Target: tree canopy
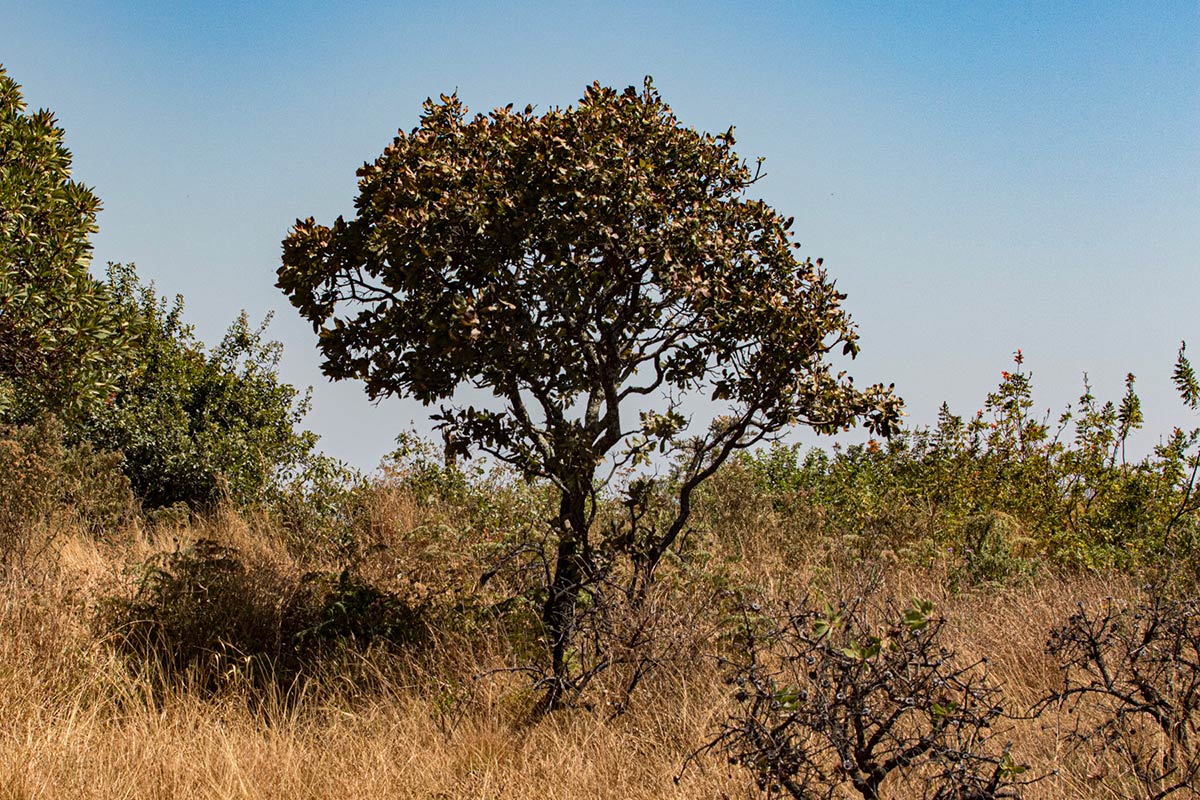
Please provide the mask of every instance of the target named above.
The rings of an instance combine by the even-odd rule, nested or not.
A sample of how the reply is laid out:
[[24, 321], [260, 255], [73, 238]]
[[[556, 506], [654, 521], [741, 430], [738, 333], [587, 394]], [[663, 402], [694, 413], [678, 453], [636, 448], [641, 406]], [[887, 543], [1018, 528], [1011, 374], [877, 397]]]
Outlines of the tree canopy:
[[797, 422], [830, 432], [862, 419], [885, 434], [896, 418], [896, 401], [882, 386], [860, 391], [826, 358], [832, 351], [857, 354], [858, 338], [820, 261], [796, 260], [789, 220], [744, 192], [759, 177], [733, 152], [733, 131], [716, 136], [684, 128], [648, 82], [642, 92], [590, 86], [577, 107], [544, 113], [507, 107], [471, 118], [456, 95], [426, 102], [419, 127], [399, 135], [378, 160], [361, 168], [356, 217], [327, 226], [300, 220], [285, 242], [279, 284], [318, 331], [329, 377], [363, 379], [370, 397], [403, 394], [430, 404], [450, 398], [463, 383], [493, 391], [508, 408], [449, 416], [445, 421], [528, 473], [552, 477], [609, 452], [633, 432], [661, 440], [675, 432], [660, 421], [634, 432], [623, 415], [626, 400], [664, 390], [704, 394], [729, 406], [734, 423], [723, 437], [734, 439]]
[[108, 301], [103, 287], [89, 273], [91, 250], [89, 236], [97, 230], [95, 220], [101, 202], [89, 188], [71, 179], [71, 155], [63, 143], [63, 132], [48, 109], [27, 114], [20, 88], [0, 66], [0, 418], [22, 419], [47, 411], [68, 415], [111, 394], [113, 369], [125, 356], [128, 344], [128, 328]]

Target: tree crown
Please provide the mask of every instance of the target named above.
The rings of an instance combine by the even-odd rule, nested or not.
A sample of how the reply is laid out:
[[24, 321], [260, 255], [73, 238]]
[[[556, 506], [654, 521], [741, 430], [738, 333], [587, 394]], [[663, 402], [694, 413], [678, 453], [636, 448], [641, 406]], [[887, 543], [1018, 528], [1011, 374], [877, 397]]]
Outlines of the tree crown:
[[112, 310], [102, 286], [89, 274], [91, 252], [90, 235], [97, 230], [95, 219], [101, 202], [89, 188], [71, 179], [71, 154], [62, 141], [64, 133], [49, 110], [28, 113], [18, 84], [0, 66], [0, 418], [24, 419], [45, 411], [71, 415], [111, 394], [113, 367], [128, 357], [129, 331]]
[[[900, 401], [881, 385], [860, 392], [829, 356], [857, 354], [858, 336], [821, 261], [797, 260], [788, 220], [746, 191], [761, 175], [735, 154], [733, 129], [716, 136], [682, 126], [648, 79], [643, 88], [619, 92], [593, 83], [576, 106], [539, 113], [509, 106], [472, 117], [456, 95], [426, 101], [418, 127], [399, 134], [378, 159], [361, 167], [356, 217], [326, 226], [299, 220], [285, 242], [279, 285], [319, 333], [324, 372], [334, 379], [360, 378], [372, 398], [400, 393], [429, 404], [450, 399], [463, 384], [490, 391], [505, 402], [505, 412], [443, 409], [439, 418], [459, 439], [473, 442], [530, 473], [555, 478], [590, 467], [624, 441], [634, 457], [673, 441], [686, 426], [677, 406], [682, 395], [701, 393], [727, 410], [705, 441], [718, 448], [745, 446], [793, 422], [830, 432], [863, 420], [876, 432], [889, 433], [898, 416]], [[664, 403], [631, 426], [621, 409], [657, 397]]]

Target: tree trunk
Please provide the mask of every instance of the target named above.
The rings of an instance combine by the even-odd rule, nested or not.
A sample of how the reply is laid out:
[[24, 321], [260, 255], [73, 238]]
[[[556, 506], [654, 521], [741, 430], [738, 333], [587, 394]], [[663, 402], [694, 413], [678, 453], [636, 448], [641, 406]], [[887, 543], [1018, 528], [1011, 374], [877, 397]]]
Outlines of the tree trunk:
[[572, 537], [560, 540], [553, 579], [543, 611], [543, 625], [550, 646], [551, 664], [550, 685], [546, 696], [542, 702], [547, 711], [557, 709], [565, 703], [570, 685], [566, 655], [574, 633], [576, 608], [580, 587], [580, 573], [577, 556], [577, 546]]
[[580, 546], [586, 539], [586, 496], [581, 491], [564, 494], [560, 505], [559, 538], [554, 573], [543, 610], [542, 621], [550, 648], [551, 662], [550, 686], [540, 705], [548, 711], [562, 707], [566, 702], [571, 685], [567, 655], [575, 635], [577, 602], [581, 590], [584, 574]]

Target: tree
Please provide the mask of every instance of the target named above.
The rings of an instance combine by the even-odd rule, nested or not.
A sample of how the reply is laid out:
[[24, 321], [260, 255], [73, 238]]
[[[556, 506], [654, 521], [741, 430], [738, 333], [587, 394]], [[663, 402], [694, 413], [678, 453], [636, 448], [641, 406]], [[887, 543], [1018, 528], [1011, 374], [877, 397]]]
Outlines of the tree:
[[144, 505], [155, 508], [182, 502], [193, 508], [209, 507], [226, 497], [240, 505], [264, 502], [283, 474], [297, 469], [311, 456], [317, 436], [297, 428], [308, 408], [308, 398], [277, 375], [282, 344], [265, 339], [266, 320], [255, 328], [244, 312], [233, 322], [216, 348], [206, 349], [183, 319], [183, 300], [178, 295], [170, 305], [151, 285], [142, 284], [131, 265], [110, 265], [105, 289], [119, 313], [137, 333], [132, 343], [136, 362], [118, 372], [111, 401], [93, 408], [80, 425], [80, 434], [99, 448], [124, 453], [124, 470]]
[[48, 109], [27, 115], [20, 88], [0, 66], [0, 417], [21, 422], [46, 411], [69, 416], [110, 395], [113, 370], [127, 355], [128, 329], [108, 302], [102, 286], [88, 273], [91, 253], [90, 235], [96, 231], [95, 218], [101, 202], [89, 188], [70, 179], [71, 155], [63, 143], [63, 132]]
[[[643, 587], [686, 528], [695, 489], [730, 455], [799, 422], [827, 433], [861, 422], [886, 435], [898, 420], [900, 400], [879, 384], [863, 391], [831, 364], [830, 354], [856, 355], [858, 337], [820, 260], [796, 259], [789, 220], [745, 193], [762, 175], [735, 155], [733, 130], [716, 136], [683, 127], [647, 79], [642, 92], [590, 86], [577, 106], [537, 113], [508, 106], [471, 118], [457, 95], [426, 101], [420, 123], [360, 170], [356, 217], [320, 226], [311, 218], [297, 222], [285, 241], [278, 284], [318, 333], [325, 374], [334, 379], [361, 378], [370, 397], [411, 396], [428, 405], [451, 400], [461, 386], [492, 393], [500, 408], [444, 406], [436, 416], [453, 452], [474, 446], [558, 488], [557, 549], [542, 616], [551, 651], [550, 705], [560, 704], [572, 687], [568, 657], [581, 590], [596, 585], [617, 554], [631, 558], [636, 585]], [[682, 457], [668, 522], [633, 513], [624, 530], [606, 536], [592, 531], [601, 492], [656, 450]], [[725, 407], [704, 433], [682, 415], [681, 401], [690, 394]], [[647, 495], [648, 477], [627, 483], [631, 510]]]

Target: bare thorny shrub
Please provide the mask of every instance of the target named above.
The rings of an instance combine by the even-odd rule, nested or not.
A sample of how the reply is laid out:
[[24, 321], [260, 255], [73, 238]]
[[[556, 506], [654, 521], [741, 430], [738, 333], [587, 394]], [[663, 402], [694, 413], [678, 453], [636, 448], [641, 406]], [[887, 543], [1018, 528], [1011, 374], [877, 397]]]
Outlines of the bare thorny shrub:
[[751, 605], [745, 613], [738, 657], [727, 661], [740, 705], [702, 752], [719, 752], [751, 773], [760, 788], [771, 794], [783, 791], [797, 800], [843, 797], [849, 790], [868, 800], [878, 799], [890, 778], [918, 788], [931, 800], [987, 800], [1020, 797], [1026, 770], [1010, 753], [1010, 744], [997, 744], [994, 727], [1008, 719], [997, 688], [989, 679], [986, 661], [963, 662], [944, 646], [944, 620], [928, 601], [914, 600], [907, 609], [866, 592], [821, 610], [787, 607], [777, 616]]
[[1175, 600], [1156, 586], [1145, 599], [1135, 603], [1108, 598], [1100, 609], [1091, 612], [1080, 605], [1067, 621], [1052, 632], [1046, 649], [1061, 662], [1062, 684], [1041, 706], [1058, 710], [1060, 720], [1066, 717], [1067, 736], [1074, 745], [1098, 755], [1115, 755], [1124, 768], [1120, 774], [1095, 774], [1126, 797], [1156, 800], [1180, 793], [1200, 791], [1200, 595]]

